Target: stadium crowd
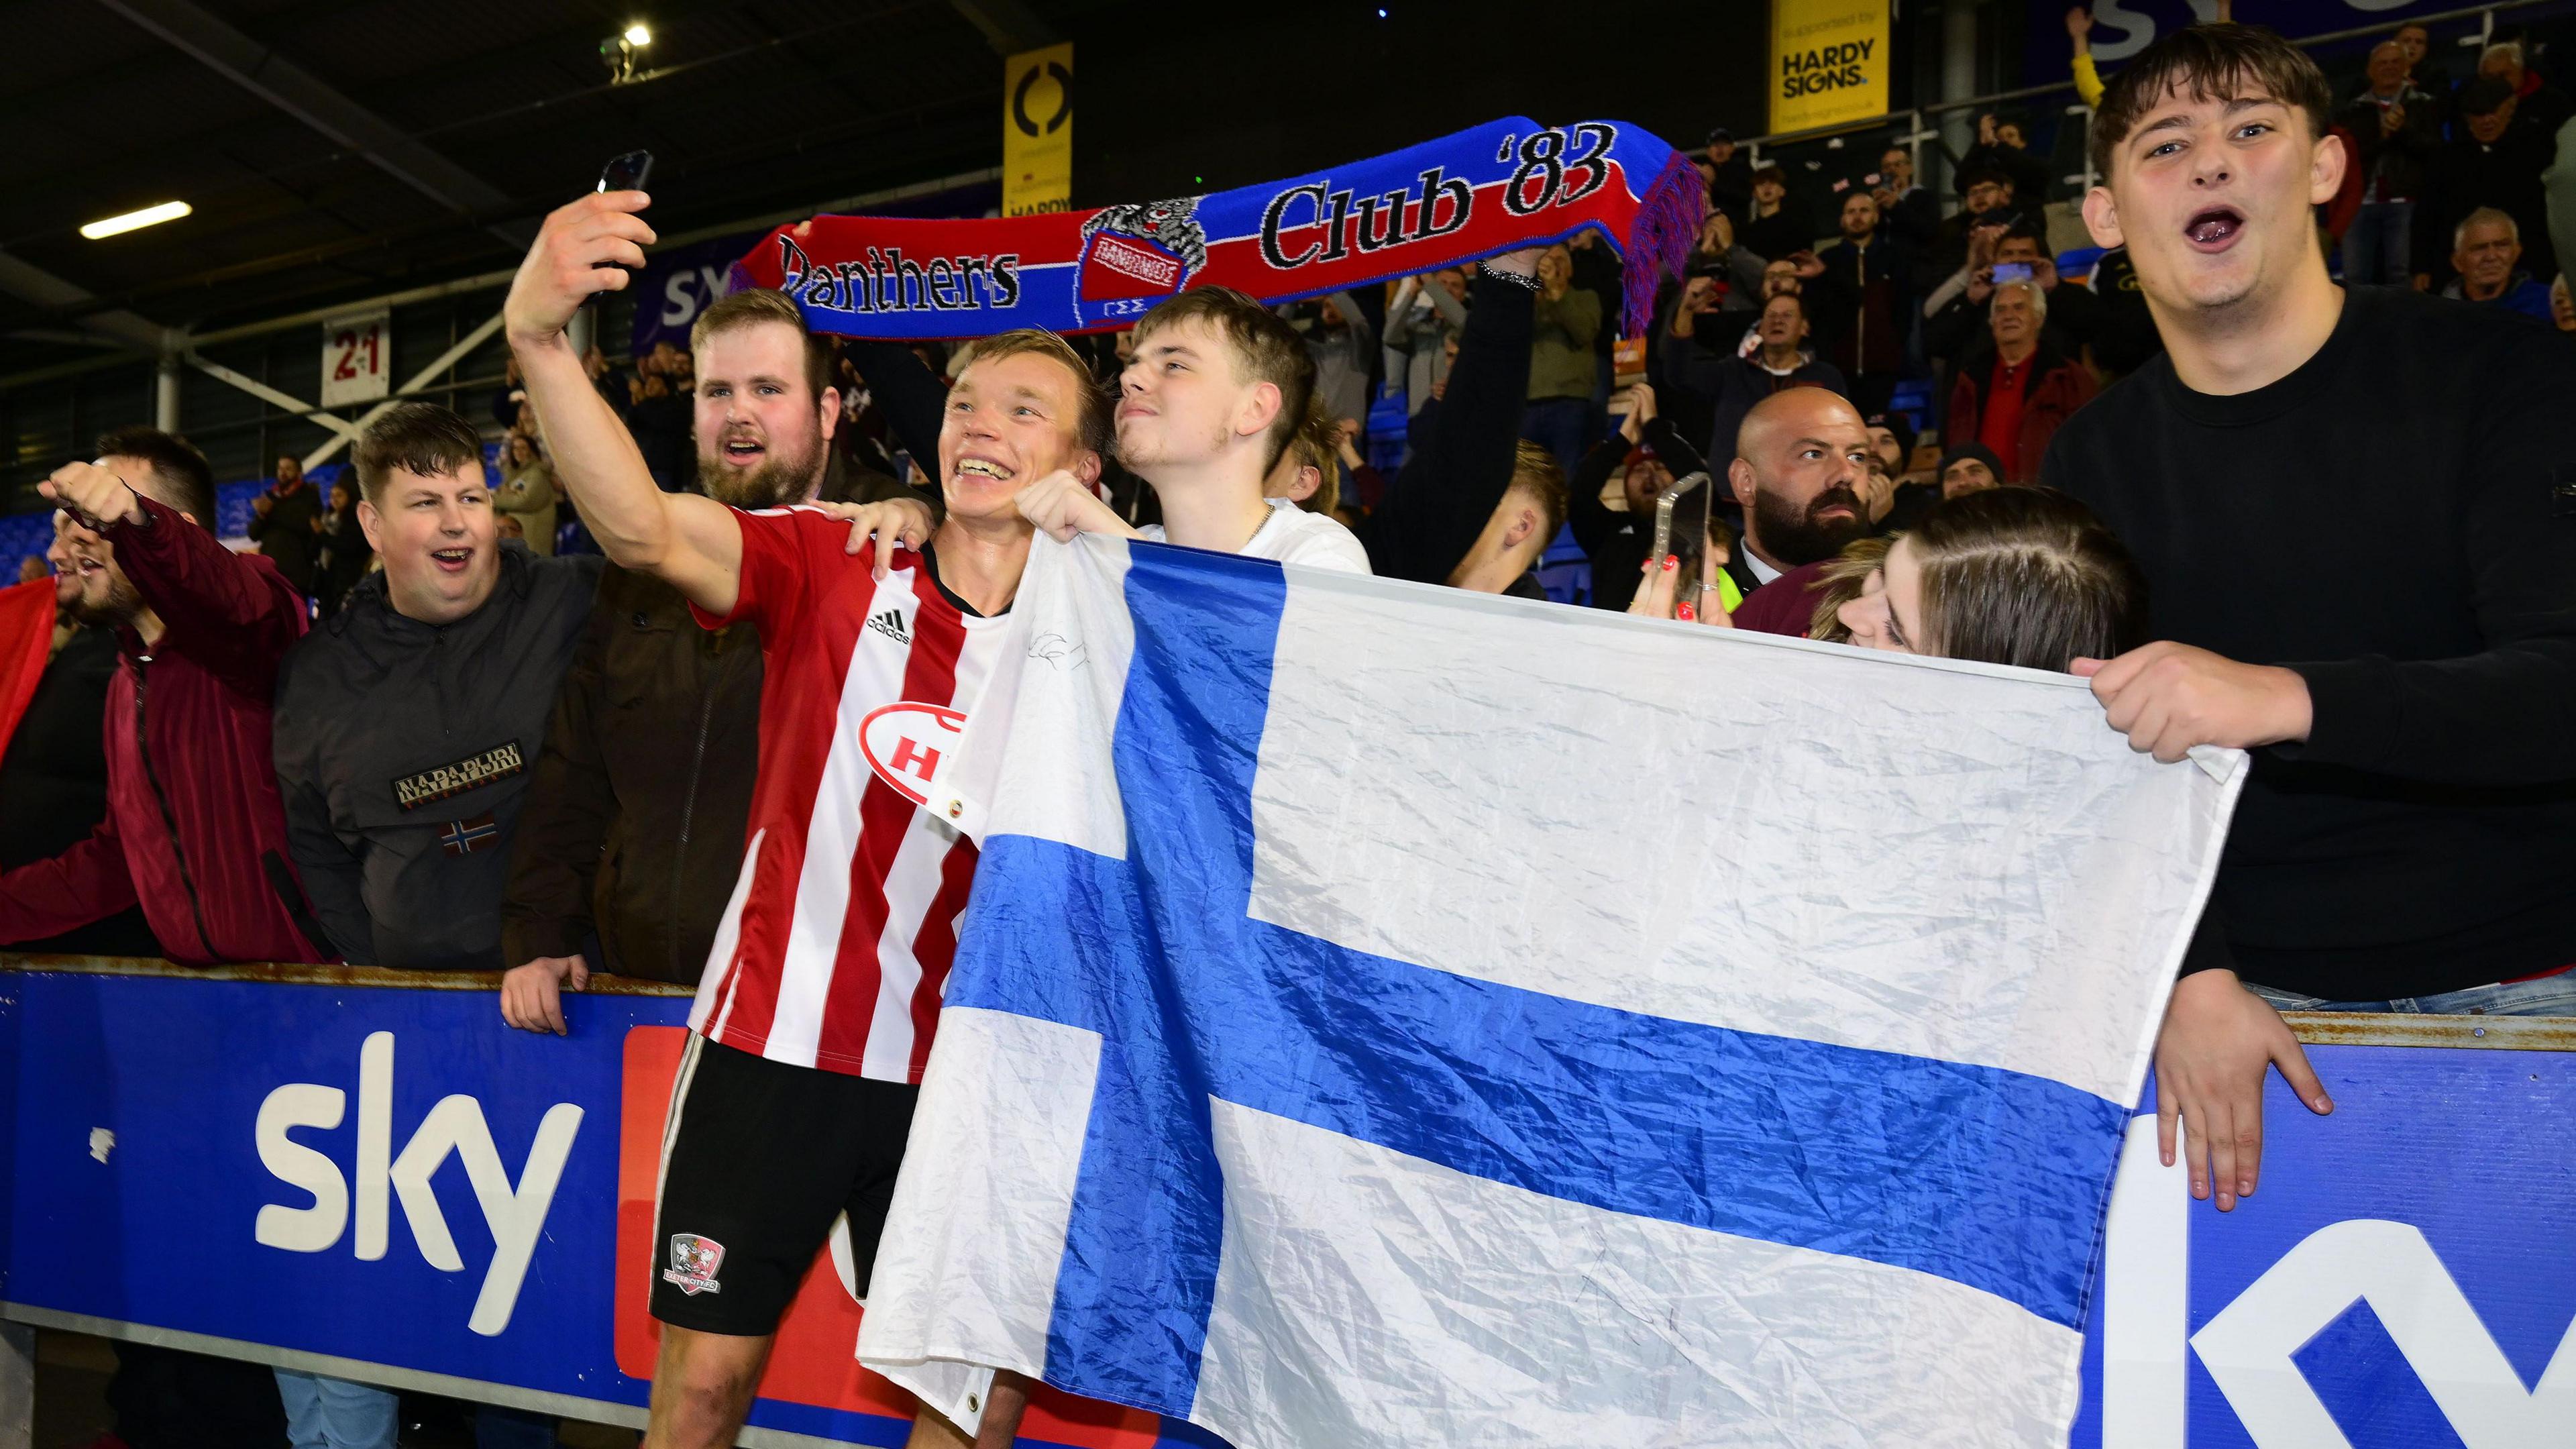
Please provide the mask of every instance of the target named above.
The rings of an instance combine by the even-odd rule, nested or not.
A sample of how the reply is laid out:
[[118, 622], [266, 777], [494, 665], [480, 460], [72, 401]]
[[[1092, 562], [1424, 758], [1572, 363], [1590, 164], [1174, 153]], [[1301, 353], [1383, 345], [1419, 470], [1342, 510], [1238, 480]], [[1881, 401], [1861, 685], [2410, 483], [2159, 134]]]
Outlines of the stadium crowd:
[[[2332, 1108], [2279, 1012], [2315, 1008], [2575, 1015], [2576, 488], [2553, 422], [2576, 377], [2575, 322], [2550, 223], [2575, 219], [2572, 106], [2508, 42], [2455, 82], [2410, 25], [2371, 52], [2365, 87], [2337, 96], [2311, 59], [2265, 31], [2225, 23], [2173, 33], [2103, 81], [2068, 16], [2094, 117], [2084, 221], [2108, 250], [2075, 278], [2048, 244], [2050, 177], [2013, 116], [1983, 117], [1947, 207], [1894, 148], [1861, 183], [1812, 197], [1715, 130], [1697, 159], [1712, 203], [1685, 274], [1669, 280], [1623, 377], [1621, 259], [1595, 236], [1278, 309], [1218, 288], [1182, 293], [1115, 338], [1016, 332], [943, 347], [817, 338], [781, 293], [737, 292], [627, 369], [564, 337], [585, 297], [623, 286], [653, 240], [640, 193], [588, 196], [549, 218], [509, 295], [510, 374], [486, 420], [407, 402], [370, 425], [326, 497], [285, 458], [238, 555], [215, 537], [209, 466], [182, 437], [125, 426], [52, 474], [55, 654], [0, 767], [0, 942], [19, 950], [494, 971], [507, 1027], [563, 1033], [563, 997], [603, 971], [699, 986], [687, 1086], [673, 1112], [657, 1242], [697, 1233], [732, 1244], [720, 1295], [690, 1286], [703, 1264], [656, 1262], [654, 1445], [732, 1443], [786, 1300], [837, 1214], [849, 1213], [861, 1280], [893, 1184], [976, 851], [869, 773], [825, 770], [841, 720], [897, 699], [969, 708], [1035, 533], [1102, 532], [1605, 610], [2086, 676], [2112, 729], [2167, 762], [2207, 744], [2257, 752], [2226, 860], [2158, 1047], [2165, 1148], [2220, 1210], [2256, 1189], [2267, 1068], [2319, 1113]], [[296, 1444], [391, 1445], [392, 1394], [279, 1370]], [[545, 1420], [486, 1408], [483, 1443], [551, 1442]], [[1024, 1391], [1003, 1376], [975, 1443], [1005, 1443]], [[926, 1414], [915, 1443], [969, 1442]], [[216, 1415], [185, 1442], [231, 1442]]]

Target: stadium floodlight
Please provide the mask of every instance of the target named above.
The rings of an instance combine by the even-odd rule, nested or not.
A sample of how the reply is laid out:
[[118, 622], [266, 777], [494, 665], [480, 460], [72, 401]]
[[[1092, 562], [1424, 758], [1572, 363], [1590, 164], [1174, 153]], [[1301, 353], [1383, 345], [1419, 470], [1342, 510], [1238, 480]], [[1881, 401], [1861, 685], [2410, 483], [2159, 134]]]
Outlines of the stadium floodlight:
[[623, 38], [631, 45], [639, 48], [649, 46], [652, 42], [652, 33], [646, 24], [639, 21], [629, 25], [623, 33]]
[[85, 224], [78, 229], [84, 238], [95, 240], [106, 238], [190, 215], [193, 209], [189, 203], [174, 200]]

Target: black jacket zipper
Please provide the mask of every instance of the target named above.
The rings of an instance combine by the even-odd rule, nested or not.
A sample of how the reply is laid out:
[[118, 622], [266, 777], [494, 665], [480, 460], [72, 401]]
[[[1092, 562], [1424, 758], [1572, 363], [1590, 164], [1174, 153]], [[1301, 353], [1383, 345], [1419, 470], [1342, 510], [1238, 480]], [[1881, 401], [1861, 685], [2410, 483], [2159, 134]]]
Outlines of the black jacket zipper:
[[134, 724], [137, 751], [169, 834], [180, 877], [191, 907], [192, 917], [205, 958], [211, 961], [219, 959], [213, 949], [172, 806], [155, 768], [148, 742], [146, 702], [149, 655], [142, 655], [135, 660], [135, 711]]

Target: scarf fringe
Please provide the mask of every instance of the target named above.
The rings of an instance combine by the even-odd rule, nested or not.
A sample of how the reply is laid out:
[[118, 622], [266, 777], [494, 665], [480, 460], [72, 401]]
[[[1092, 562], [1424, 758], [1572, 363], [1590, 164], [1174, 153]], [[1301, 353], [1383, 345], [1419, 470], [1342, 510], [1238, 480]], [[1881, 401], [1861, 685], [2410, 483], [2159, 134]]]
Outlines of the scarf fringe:
[[1707, 194], [1693, 165], [1682, 155], [1674, 152], [1639, 201], [1639, 208], [1622, 249], [1625, 335], [1638, 336], [1651, 324], [1657, 296], [1665, 275], [1679, 276], [1685, 268], [1707, 213]]

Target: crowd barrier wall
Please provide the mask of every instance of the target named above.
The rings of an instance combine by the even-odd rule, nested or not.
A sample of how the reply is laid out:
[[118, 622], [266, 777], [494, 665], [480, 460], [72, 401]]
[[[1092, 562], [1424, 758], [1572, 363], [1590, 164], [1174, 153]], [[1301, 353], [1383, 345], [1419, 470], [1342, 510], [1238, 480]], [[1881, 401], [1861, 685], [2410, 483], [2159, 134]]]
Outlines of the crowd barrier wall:
[[[498, 1019], [497, 977], [282, 965], [195, 971], [156, 962], [0, 956], [0, 1162], [0, 1319], [167, 1345], [610, 1423], [641, 1426], [657, 1335], [644, 1307], [658, 1147], [689, 1000], [682, 988], [604, 978], [566, 1001], [566, 1037], [511, 1031]], [[2137, 1119], [2111, 1217], [2086, 1349], [2086, 1402], [2072, 1443], [2085, 1449], [2325, 1445], [2446, 1444], [2472, 1449], [2563, 1449], [2576, 1414], [2576, 1020], [2293, 1017], [2339, 1111], [2315, 1120], [2273, 1084], [2262, 1188], [2231, 1216], [2189, 1201], [2180, 1170], [2156, 1166], [2152, 1111]], [[901, 1397], [850, 1359], [859, 1314], [843, 1246], [818, 1260], [788, 1316], [745, 1444], [901, 1444]], [[1023, 1443], [1097, 1449], [1216, 1444], [1205, 1432], [1149, 1414], [1046, 1395], [1028, 1417]]]

